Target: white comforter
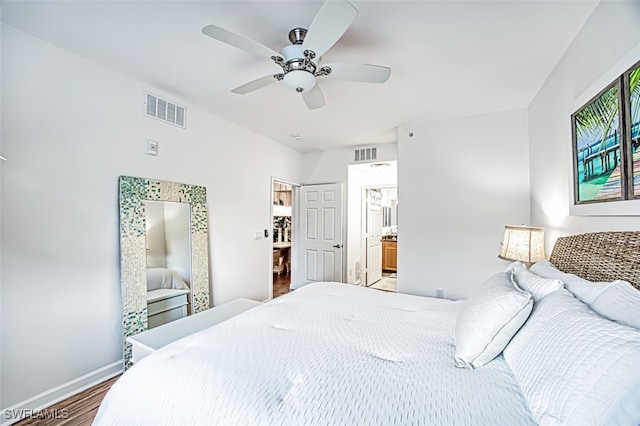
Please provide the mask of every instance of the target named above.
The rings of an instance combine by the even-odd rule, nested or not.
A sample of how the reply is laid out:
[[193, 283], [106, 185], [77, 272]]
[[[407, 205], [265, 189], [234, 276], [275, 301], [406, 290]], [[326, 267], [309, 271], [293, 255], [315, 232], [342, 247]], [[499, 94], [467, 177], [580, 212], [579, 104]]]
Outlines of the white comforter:
[[458, 302], [390, 293], [338, 283], [315, 283], [261, 305], [227, 321], [179, 341], [143, 359], [118, 380], [103, 401], [94, 425], [216, 425], [383, 425], [398, 424], [447, 425], [535, 425], [511, 371], [501, 356], [481, 369], [469, 370], [456, 368], [454, 361], [454, 329]]
[[147, 290], [148, 292], [159, 289], [189, 290], [189, 287], [176, 271], [164, 268], [147, 268], [146, 272], [147, 284]]

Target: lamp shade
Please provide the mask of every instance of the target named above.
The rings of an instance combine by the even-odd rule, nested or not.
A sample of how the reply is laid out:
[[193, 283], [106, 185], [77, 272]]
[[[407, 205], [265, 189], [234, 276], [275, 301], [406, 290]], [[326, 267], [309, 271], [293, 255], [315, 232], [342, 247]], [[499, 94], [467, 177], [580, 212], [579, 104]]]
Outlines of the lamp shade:
[[500, 253], [498, 257], [505, 260], [516, 261], [520, 261], [528, 263], [533, 263], [545, 259], [544, 242], [544, 228], [521, 226], [505, 226], [505, 229]]

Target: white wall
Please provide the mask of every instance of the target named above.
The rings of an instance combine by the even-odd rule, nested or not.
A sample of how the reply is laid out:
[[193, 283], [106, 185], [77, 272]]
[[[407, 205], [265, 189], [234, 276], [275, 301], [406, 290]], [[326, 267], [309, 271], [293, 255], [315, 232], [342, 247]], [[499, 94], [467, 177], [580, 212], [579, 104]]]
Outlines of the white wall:
[[507, 264], [497, 258], [504, 225], [529, 223], [529, 198], [527, 121], [526, 110], [516, 110], [445, 121], [416, 123], [399, 128], [398, 133], [398, 272], [398, 292], [435, 296], [436, 288], [443, 288], [445, 298], [465, 298], [473, 287]]
[[[607, 210], [607, 216], [585, 216], [571, 215], [570, 211], [572, 188], [571, 184], [572, 174], [571, 131], [570, 115], [640, 59], [640, 2], [601, 2], [578, 34], [529, 107], [529, 125], [532, 219], [533, 223], [546, 228], [546, 247], [549, 252], [558, 236], [587, 232], [617, 230], [640, 230], [640, 219], [636, 217], [615, 217], [622, 209], [640, 216], [640, 201], [625, 201], [623, 205], [600, 205]], [[586, 209], [594, 211], [594, 205]], [[605, 28], [616, 28], [611, 32]]]
[[[1, 408], [8, 408], [44, 392], [38, 401], [45, 402], [53, 387], [70, 383], [105, 366], [118, 362], [122, 357], [118, 238], [118, 175], [130, 175], [206, 186], [207, 190], [210, 228], [210, 262], [213, 302], [219, 304], [241, 296], [261, 300], [268, 299], [271, 249], [269, 239], [254, 240], [256, 230], [270, 229], [270, 181], [272, 174], [294, 182], [300, 181], [300, 154], [151, 87], [103, 68], [2, 23], [2, 154], [11, 160], [1, 167], [1, 320]], [[184, 130], [142, 115], [144, 89], [186, 103], [188, 128]], [[144, 155], [146, 138], [160, 142], [160, 157]]]

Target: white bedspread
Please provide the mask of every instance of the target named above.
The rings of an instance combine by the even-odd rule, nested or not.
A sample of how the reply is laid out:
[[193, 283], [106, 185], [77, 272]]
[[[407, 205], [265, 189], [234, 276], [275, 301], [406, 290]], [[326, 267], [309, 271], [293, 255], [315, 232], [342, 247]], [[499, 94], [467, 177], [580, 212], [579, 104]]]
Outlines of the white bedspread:
[[176, 271], [164, 268], [147, 268], [146, 272], [147, 282], [147, 291], [151, 291], [161, 289], [189, 290], [189, 287]]
[[252, 309], [227, 321], [181, 340], [141, 360], [118, 380], [103, 401], [94, 425], [212, 425], [391, 425], [535, 425], [510, 369], [501, 356], [482, 368], [471, 370], [456, 368], [454, 360], [454, 328], [459, 302], [390, 293], [338, 283], [315, 283]]

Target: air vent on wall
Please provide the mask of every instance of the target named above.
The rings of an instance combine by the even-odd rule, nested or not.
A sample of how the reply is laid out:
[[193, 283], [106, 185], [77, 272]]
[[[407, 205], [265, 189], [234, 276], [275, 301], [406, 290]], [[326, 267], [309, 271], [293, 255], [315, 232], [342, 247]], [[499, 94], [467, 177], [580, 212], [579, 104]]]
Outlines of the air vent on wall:
[[369, 161], [376, 160], [377, 158], [377, 148], [373, 147], [374, 148], [368, 148], [356, 149], [354, 158], [356, 162]]
[[185, 108], [167, 100], [158, 97], [146, 92], [145, 109], [146, 116], [147, 115], [155, 118], [186, 129], [185, 118]]

